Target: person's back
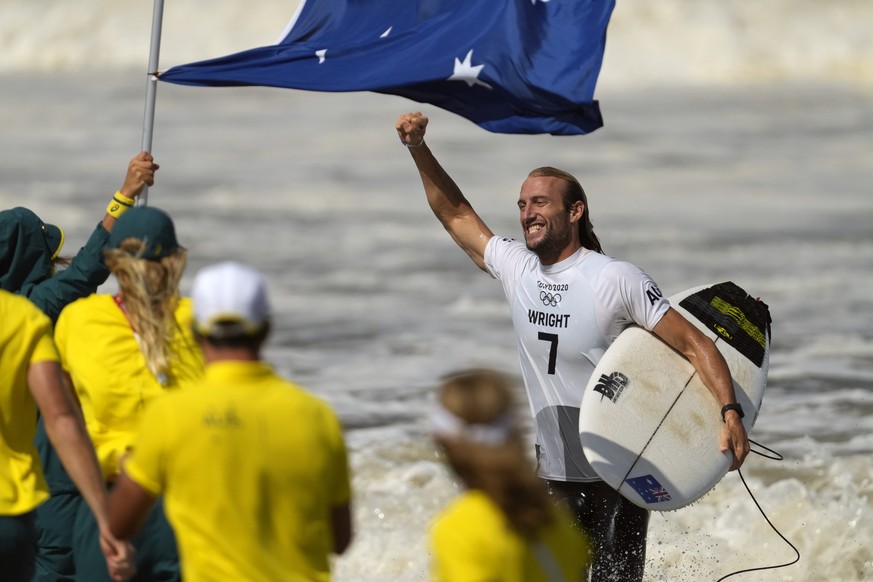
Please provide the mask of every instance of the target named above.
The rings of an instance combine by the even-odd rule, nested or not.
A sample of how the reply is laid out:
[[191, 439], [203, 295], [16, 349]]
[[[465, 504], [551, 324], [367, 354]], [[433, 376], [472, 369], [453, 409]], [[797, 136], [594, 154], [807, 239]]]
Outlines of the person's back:
[[163, 482], [154, 484], [153, 491], [165, 490], [165, 509], [177, 536], [185, 581], [210, 580], [282, 580], [293, 572], [308, 580], [329, 579], [328, 555], [333, 549], [329, 508], [349, 499], [345, 452], [339, 423], [327, 404], [276, 376], [270, 367], [260, 362], [219, 362], [208, 365], [202, 385], [161, 399], [148, 412], [138, 437], [136, 451], [124, 468], [130, 477], [146, 486], [159, 475]]
[[29, 300], [0, 289], [0, 379], [0, 448], [3, 458], [0, 464], [0, 562], [3, 580], [11, 582], [28, 582], [35, 573], [37, 543], [36, 508], [49, 499], [49, 491], [39, 460], [34, 440], [38, 409], [43, 415], [47, 433], [74, 482], [81, 490], [87, 508], [98, 522], [104, 565], [108, 576], [115, 580], [129, 577], [131, 564], [129, 550], [112, 538], [106, 528], [106, 493], [87, 434], [72, 398], [62, 381], [57, 352], [51, 337], [51, 320]]
[[[103, 252], [106, 264], [118, 283], [119, 291], [116, 295], [97, 294], [77, 300], [63, 309], [55, 329], [55, 339], [63, 367], [68, 374], [80, 402], [90, 436], [105, 479], [109, 483], [115, 482], [131, 446], [143, 414], [153, 402], [177, 389], [184, 389], [202, 375], [203, 359], [190, 330], [191, 304], [180, 297], [179, 285], [186, 263], [186, 251], [178, 242], [171, 217], [157, 207], [134, 207], [118, 219]], [[148, 519], [143, 535], [133, 541], [136, 551], [137, 580], [180, 581], [180, 563], [173, 532], [160, 505]], [[106, 580], [98, 546], [95, 542], [95, 521], [80, 504], [75, 510], [72, 543], [76, 579], [98, 582]]]
[[80, 402], [89, 432], [106, 479], [114, 480], [119, 471], [119, 461], [126, 454], [143, 412], [153, 402], [172, 392], [186, 389], [203, 375], [203, 359], [190, 330], [193, 314], [190, 299], [181, 297], [172, 310], [173, 324], [167, 335], [168, 367], [166, 373], [167, 379], [162, 383], [148, 367], [140, 348], [142, 340], [129, 321], [127, 315], [114, 296], [106, 294], [95, 294], [74, 302], [65, 308], [57, 323], [54, 336], [63, 367], [69, 375]]
[[278, 376], [259, 356], [269, 331], [269, 309], [263, 277], [253, 269], [233, 262], [202, 269], [195, 279], [192, 295], [195, 313], [194, 331], [207, 363], [203, 380], [186, 390], [171, 394], [150, 404], [140, 424], [131, 454], [110, 497], [110, 529], [121, 538], [132, 538], [156, 498], [163, 496], [167, 515], [178, 541], [185, 582], [220, 580], [251, 581], [298, 580], [330, 580], [329, 554], [343, 552], [351, 541], [350, 488], [347, 455], [339, 420], [327, 403]]
[[430, 532], [433, 578], [435, 582], [470, 582], [487, 580], [493, 582], [576, 582], [582, 579], [589, 562], [587, 538], [573, 525], [567, 508], [555, 506], [550, 500], [543, 484], [536, 477], [524, 452], [524, 443], [514, 412], [515, 402], [506, 376], [487, 370], [470, 370], [446, 377], [431, 415], [434, 439], [444, 452], [446, 460], [466, 489], [436, 517]]
[[536, 531], [535, 537], [526, 537], [512, 527], [502, 509], [483, 491], [471, 490], [463, 493], [451, 502], [441, 513], [431, 530], [433, 582], [461, 582], [469, 580], [490, 580], [502, 582], [578, 582], [587, 567], [588, 557], [584, 551], [585, 541], [580, 531], [573, 526], [569, 513], [561, 507], [550, 506], [551, 518]]

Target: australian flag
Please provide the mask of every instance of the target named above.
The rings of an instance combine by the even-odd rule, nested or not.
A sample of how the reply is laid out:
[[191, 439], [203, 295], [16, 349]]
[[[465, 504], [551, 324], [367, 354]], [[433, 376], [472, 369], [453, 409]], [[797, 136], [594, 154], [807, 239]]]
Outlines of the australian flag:
[[651, 504], [668, 501], [672, 498], [668, 490], [652, 475], [647, 475], [639, 477], [626, 479], [626, 481], [640, 496], [646, 503]]
[[159, 75], [160, 80], [181, 84], [205, 86], [268, 86], [332, 92], [369, 91], [403, 96], [418, 102], [429, 103], [465, 117], [489, 131], [500, 133], [548, 133], [558, 135], [586, 134], [602, 126], [602, 115], [593, 96], [604, 53], [607, 26], [615, 0], [302, 0], [278, 44], [171, 68]]

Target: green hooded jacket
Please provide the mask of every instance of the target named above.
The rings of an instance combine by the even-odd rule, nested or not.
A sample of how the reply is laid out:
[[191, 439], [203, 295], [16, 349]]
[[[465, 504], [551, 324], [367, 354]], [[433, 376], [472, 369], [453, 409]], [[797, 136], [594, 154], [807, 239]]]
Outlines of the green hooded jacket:
[[68, 267], [55, 273], [52, 263], [52, 257], [57, 251], [59, 229], [46, 224], [33, 212], [25, 208], [19, 207], [0, 212], [0, 288], [27, 297], [55, 322], [64, 306], [75, 300], [92, 294], [110, 275], [103, 262], [102, 251], [109, 239], [109, 232], [99, 223], [86, 243], [75, 256]]

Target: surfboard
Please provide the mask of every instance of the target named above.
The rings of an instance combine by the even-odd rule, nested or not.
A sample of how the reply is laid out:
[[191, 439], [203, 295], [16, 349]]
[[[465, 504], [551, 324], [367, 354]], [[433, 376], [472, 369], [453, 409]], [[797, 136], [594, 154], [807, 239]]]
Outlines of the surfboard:
[[[622, 331], [599, 361], [583, 394], [579, 420], [580, 438], [584, 452], [596, 473], [607, 483], [636, 505], [651, 510], [674, 510], [694, 502], [714, 487], [730, 467], [732, 454], [720, 452], [721, 408], [690, 362], [651, 332], [635, 326]], [[672, 307], [712, 339], [728, 364], [737, 398], [745, 413], [743, 423], [748, 433], [754, 426], [763, 397], [768, 370], [770, 342], [770, 315], [766, 304], [753, 298], [731, 281], [691, 288], [669, 297]]]

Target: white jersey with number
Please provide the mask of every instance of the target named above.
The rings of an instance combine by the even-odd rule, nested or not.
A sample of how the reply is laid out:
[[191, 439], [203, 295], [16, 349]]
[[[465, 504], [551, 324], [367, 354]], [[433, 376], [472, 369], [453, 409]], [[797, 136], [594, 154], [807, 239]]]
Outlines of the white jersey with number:
[[583, 392], [596, 365], [607, 348], [623, 329], [633, 324], [651, 330], [671, 306], [652, 279], [638, 267], [583, 248], [559, 263], [545, 266], [522, 242], [495, 236], [487, 244], [484, 259], [489, 273], [501, 282], [510, 305], [522, 372], [535, 424], [540, 477], [551, 480], [581, 482], [600, 480], [583, 455], [579, 439], [578, 418]]

